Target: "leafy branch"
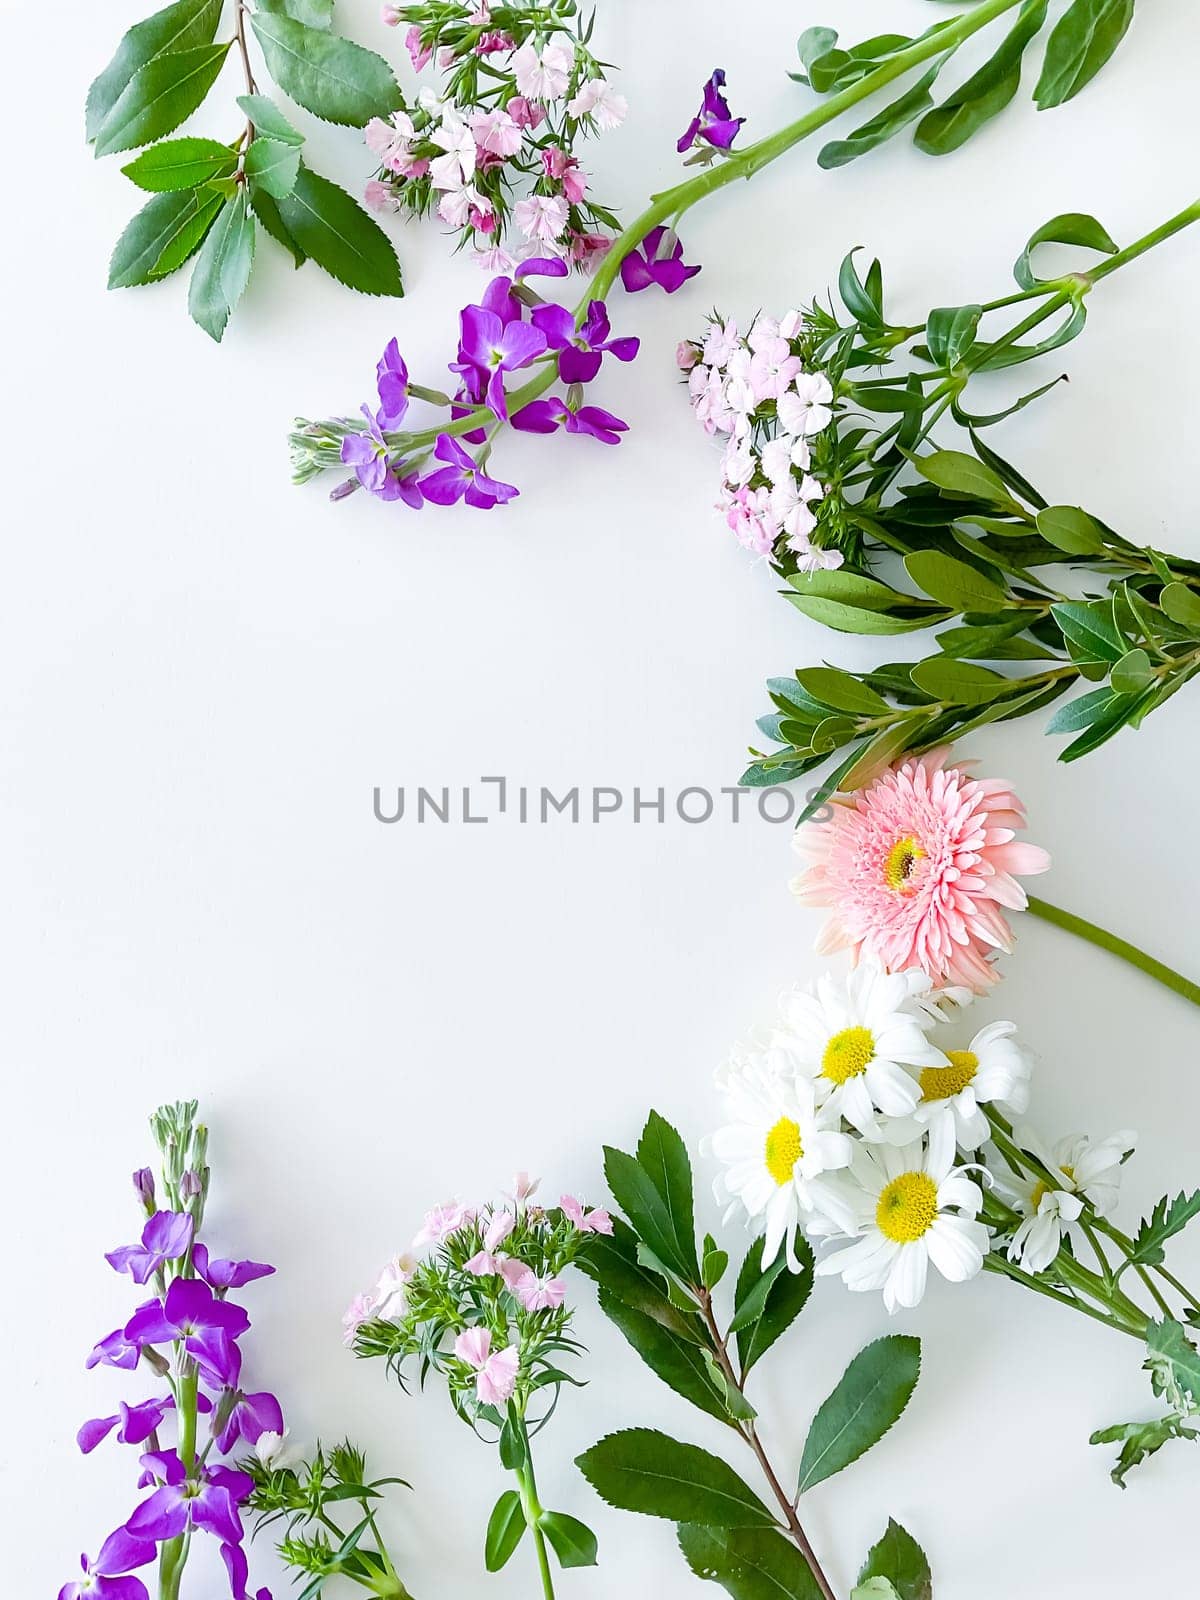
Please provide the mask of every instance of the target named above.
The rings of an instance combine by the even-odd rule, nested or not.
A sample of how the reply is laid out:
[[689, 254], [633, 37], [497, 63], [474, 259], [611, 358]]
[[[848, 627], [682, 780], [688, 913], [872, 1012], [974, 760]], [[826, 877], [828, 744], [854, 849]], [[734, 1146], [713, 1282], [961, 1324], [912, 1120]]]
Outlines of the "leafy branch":
[[[349, 194], [311, 169], [303, 159], [304, 137], [258, 84], [248, 41], [252, 33], [272, 81], [291, 101], [323, 120], [355, 128], [401, 104], [400, 90], [386, 60], [333, 32], [333, 0], [261, 0], [253, 11], [244, 0], [231, 0], [230, 33], [217, 39], [226, 0], [178, 0], [128, 29], [111, 61], [92, 84], [87, 101], [86, 130], [97, 156], [141, 150], [122, 170], [137, 187], [153, 196], [122, 232], [110, 262], [110, 289], [157, 283], [194, 261], [188, 304], [193, 319], [218, 342], [252, 275], [259, 227], [289, 251], [298, 268], [309, 259], [348, 286], [373, 295], [401, 295], [404, 289], [395, 252], [386, 235]], [[245, 124], [231, 142], [191, 136], [166, 138], [204, 104], [232, 51], [240, 62], [245, 92], [236, 98]]]

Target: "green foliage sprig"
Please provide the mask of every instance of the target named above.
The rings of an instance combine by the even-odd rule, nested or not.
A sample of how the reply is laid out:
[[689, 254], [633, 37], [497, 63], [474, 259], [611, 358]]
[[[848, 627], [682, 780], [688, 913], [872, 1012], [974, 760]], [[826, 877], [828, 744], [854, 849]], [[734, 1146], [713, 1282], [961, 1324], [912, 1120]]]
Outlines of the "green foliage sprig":
[[[242, 0], [178, 0], [128, 29], [111, 61], [92, 84], [87, 100], [86, 133], [98, 156], [142, 150], [122, 171], [152, 197], [123, 231], [110, 261], [109, 288], [124, 288], [155, 283], [194, 261], [188, 303], [191, 317], [218, 342], [251, 277], [259, 227], [289, 251], [297, 267], [310, 259], [347, 286], [373, 295], [402, 295], [401, 271], [390, 240], [354, 198], [306, 165], [303, 136], [259, 85], [249, 43], [253, 36], [272, 82], [290, 100], [324, 121], [356, 127], [401, 105], [400, 87], [384, 58], [333, 32], [333, 0], [259, 0], [253, 10]], [[204, 103], [231, 53], [240, 61], [245, 91], [236, 98], [245, 124], [231, 142], [190, 136], [166, 138]], [[226, 9], [230, 11], [227, 37], [217, 38]]]
[[[760, 1416], [746, 1391], [751, 1372], [791, 1327], [807, 1304], [813, 1281], [813, 1253], [801, 1235], [794, 1240], [799, 1271], [788, 1270], [782, 1256], [763, 1271], [761, 1241], [752, 1244], [736, 1275], [728, 1318], [718, 1312], [719, 1290], [729, 1277], [730, 1256], [709, 1233], [697, 1242], [691, 1165], [683, 1139], [669, 1123], [652, 1111], [634, 1154], [606, 1147], [606, 1177], [625, 1218], [613, 1217], [613, 1235], [596, 1239], [581, 1265], [597, 1281], [601, 1308], [647, 1365], [676, 1393], [729, 1428], [754, 1457], [767, 1490], [762, 1496], [719, 1456], [656, 1430], [635, 1427], [610, 1434], [577, 1459], [596, 1492], [613, 1507], [674, 1521], [683, 1558], [695, 1575], [717, 1583], [737, 1600], [832, 1600], [834, 1593], [799, 1516], [802, 1495], [854, 1462], [881, 1439], [904, 1411], [919, 1378], [921, 1345], [910, 1335], [877, 1339], [854, 1358], [809, 1425], [795, 1491], [786, 1490], [762, 1440]], [[866, 1559], [854, 1595], [862, 1600], [931, 1600], [929, 1563], [909, 1533], [891, 1521]]]

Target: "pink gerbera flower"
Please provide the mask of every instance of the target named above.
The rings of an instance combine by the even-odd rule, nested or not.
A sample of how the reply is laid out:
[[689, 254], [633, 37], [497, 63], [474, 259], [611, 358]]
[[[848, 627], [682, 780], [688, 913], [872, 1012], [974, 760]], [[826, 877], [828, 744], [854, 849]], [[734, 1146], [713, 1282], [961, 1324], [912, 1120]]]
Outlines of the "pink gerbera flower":
[[833, 820], [801, 829], [795, 843], [814, 863], [793, 882], [793, 889], [805, 904], [831, 908], [832, 915], [816, 947], [823, 953], [849, 947], [855, 957], [872, 956], [891, 972], [919, 968], [936, 984], [961, 984], [980, 994], [997, 981], [990, 954], [1012, 949], [1012, 931], [1002, 909], [1024, 910], [1028, 899], [1016, 876], [1044, 872], [1051, 860], [1043, 849], [1014, 839], [1026, 820], [1023, 807], [1005, 779], [975, 779], [960, 767], [947, 767], [945, 747], [886, 770], [861, 792], [832, 801]]

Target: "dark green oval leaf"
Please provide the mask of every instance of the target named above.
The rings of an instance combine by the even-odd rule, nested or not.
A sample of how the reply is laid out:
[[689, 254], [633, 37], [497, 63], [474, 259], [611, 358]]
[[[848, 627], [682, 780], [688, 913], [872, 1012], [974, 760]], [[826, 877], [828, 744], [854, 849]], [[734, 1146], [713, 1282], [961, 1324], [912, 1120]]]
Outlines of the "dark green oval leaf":
[[246, 152], [245, 169], [247, 177], [254, 187], [263, 189], [277, 200], [290, 195], [295, 187], [300, 167], [300, 148], [294, 144], [260, 136], [255, 138]]
[[698, 1447], [675, 1440], [655, 1429], [635, 1428], [608, 1435], [575, 1460], [578, 1467], [602, 1499], [614, 1507], [679, 1522], [693, 1519], [715, 1528], [770, 1528], [774, 1519], [760, 1499], [723, 1460]]
[[121, 169], [138, 187], [151, 192], [164, 192], [198, 187], [206, 183], [231, 176], [236, 171], [238, 158], [233, 150], [214, 139], [187, 137], [155, 144]]
[[792, 1543], [776, 1530], [722, 1529], [684, 1522], [677, 1530], [680, 1549], [691, 1571], [698, 1577], [718, 1584], [735, 1600], [820, 1600], [820, 1590], [802, 1554]]
[[1097, 219], [1089, 214], [1077, 213], [1065, 213], [1052, 218], [1032, 235], [1014, 266], [1014, 278], [1023, 289], [1032, 289], [1049, 280], [1039, 279], [1032, 270], [1031, 257], [1038, 245], [1045, 243], [1057, 243], [1080, 246], [1106, 254], [1116, 254], [1118, 247]]
[[710, 1379], [702, 1350], [696, 1343], [669, 1330], [648, 1315], [624, 1302], [603, 1287], [598, 1295], [601, 1308], [644, 1362], [669, 1387], [703, 1411], [721, 1421], [727, 1421], [727, 1409]]
[[933, 1593], [932, 1578], [928, 1561], [922, 1549], [902, 1525], [890, 1519], [882, 1538], [872, 1547], [857, 1579], [860, 1585], [875, 1577], [887, 1579], [900, 1600], [932, 1600]]
[[854, 1358], [833, 1392], [820, 1408], [807, 1435], [800, 1469], [798, 1490], [801, 1494], [853, 1463], [882, 1438], [904, 1411], [918, 1380], [920, 1369], [920, 1341], [913, 1336], [891, 1335], [871, 1343]]
[[1135, 0], [1074, 0], [1050, 34], [1042, 73], [1034, 93], [1036, 104], [1042, 110], [1062, 104], [1074, 97], [1102, 68], [1115, 52], [1133, 20]]
[[155, 197], [130, 221], [117, 242], [109, 266], [108, 288], [113, 289], [144, 285], [165, 276], [182, 265], [199, 246], [222, 206], [222, 196], [207, 190], [184, 190], [164, 193]]
[[290, 16], [259, 12], [251, 20], [274, 81], [291, 99], [318, 117], [333, 123], [362, 127], [373, 117], [385, 117], [402, 105], [402, 95], [391, 68], [383, 57], [346, 39], [295, 21]]
[[385, 233], [345, 191], [302, 164], [293, 192], [275, 203], [284, 228], [305, 254], [341, 283], [368, 294], [399, 296], [403, 294], [402, 276], [395, 252]]
[[86, 132], [89, 143], [95, 138], [104, 120], [138, 70], [154, 57], [169, 51], [180, 51], [212, 43], [225, 0], [179, 0], [128, 29], [112, 59], [90, 87], [86, 107]]
[[1027, 47], [1041, 29], [1046, 19], [1049, 0], [1026, 0], [1013, 28], [992, 57], [970, 78], [923, 118], [914, 135], [914, 143], [926, 154], [943, 155], [959, 148], [983, 126], [1007, 106], [1019, 90], [1023, 56]]
[[491, 1513], [485, 1538], [485, 1565], [488, 1572], [496, 1572], [502, 1569], [515, 1551], [525, 1533], [526, 1523], [519, 1493], [510, 1489], [501, 1495]]
[[239, 187], [237, 194], [225, 204], [203, 245], [191, 279], [188, 304], [190, 315], [216, 342], [221, 340], [230, 317], [248, 283], [253, 264], [255, 244], [255, 225], [244, 188]]
[[928, 595], [942, 604], [960, 612], [993, 613], [1003, 611], [1009, 602], [1006, 591], [972, 566], [932, 548], [911, 552], [904, 560], [905, 568], [913, 582]]
[[172, 131], [201, 104], [219, 74], [231, 43], [225, 42], [157, 55], [139, 69], [97, 129], [94, 152], [99, 156], [148, 144]]
[[538, 1524], [555, 1553], [563, 1569], [593, 1566], [597, 1564], [598, 1545], [595, 1534], [580, 1520], [561, 1512], [543, 1511], [538, 1520]]

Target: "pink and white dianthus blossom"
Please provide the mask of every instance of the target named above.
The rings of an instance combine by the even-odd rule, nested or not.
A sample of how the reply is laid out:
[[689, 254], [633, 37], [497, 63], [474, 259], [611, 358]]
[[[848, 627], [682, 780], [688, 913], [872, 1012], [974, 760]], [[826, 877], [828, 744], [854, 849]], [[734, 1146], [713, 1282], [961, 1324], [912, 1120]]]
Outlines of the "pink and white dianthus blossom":
[[573, 44], [553, 39], [539, 52], [533, 44], [527, 42], [513, 53], [510, 64], [520, 95], [529, 100], [554, 100], [560, 98], [566, 90], [575, 59]]
[[569, 211], [567, 200], [558, 196], [533, 195], [517, 202], [513, 209], [514, 220], [527, 239], [553, 243], [559, 239], [568, 221]]
[[1022, 910], [1029, 902], [1017, 878], [1049, 869], [1048, 852], [1014, 837], [1026, 823], [1025, 810], [1006, 779], [976, 779], [961, 767], [947, 767], [948, 749], [941, 748], [887, 769], [859, 793], [831, 800], [832, 820], [809, 824], [796, 835], [796, 848], [813, 863], [791, 883], [802, 903], [832, 910], [816, 948], [823, 953], [849, 948], [855, 960], [872, 957], [892, 972], [919, 968], [936, 985], [957, 984], [982, 994], [998, 980], [991, 955], [1012, 950], [1013, 934], [1003, 910]]

